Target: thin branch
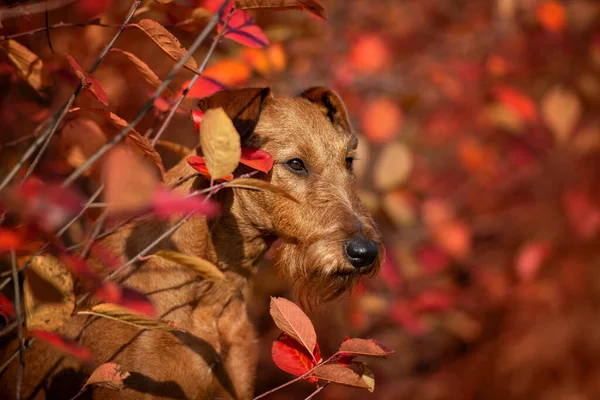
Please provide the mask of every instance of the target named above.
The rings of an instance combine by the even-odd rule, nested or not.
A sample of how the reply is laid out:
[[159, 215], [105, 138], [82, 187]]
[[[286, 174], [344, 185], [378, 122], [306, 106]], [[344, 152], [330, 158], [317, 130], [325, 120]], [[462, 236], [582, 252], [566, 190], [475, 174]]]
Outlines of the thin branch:
[[[185, 98], [196, 82], [200, 77], [200, 75], [195, 75], [179, 97], [176, 102], [172, 107], [163, 123], [158, 131], [152, 141], [152, 146], [156, 146], [156, 144], [171, 121], [176, 112]], [[217, 45], [225, 32], [225, 29], [234, 13], [229, 13], [229, 14], [220, 31], [214, 39], [199, 69], [200, 72], [204, 71], [210, 58], [215, 50]]]
[[166, 88], [178, 72], [192, 55], [197, 50], [220, 19], [223, 12], [228, 2], [224, 3], [211, 19], [208, 24], [198, 36], [190, 47], [186, 54], [176, 63], [162, 83], [156, 90], [151, 98], [142, 108], [129, 124], [116, 136], [109, 142], [102, 147], [83, 164], [77, 169], [63, 182], [63, 186], [69, 186], [88, 168], [111, 148], [125, 138], [130, 131], [140, 122], [143, 117], [152, 107], [155, 101]]
[[15, 295], [15, 306], [17, 317], [18, 338], [19, 344], [19, 358], [20, 360], [17, 378], [16, 389], [16, 399], [21, 400], [21, 391], [23, 375], [24, 363], [23, 335], [21, 301], [16, 257], [16, 253], [12, 249], [11, 254], [12, 270]]
[[111, 28], [118, 28], [122, 25], [118, 24], [105, 24], [100, 22], [100, 19], [96, 19], [86, 23], [68, 23], [62, 22], [52, 25], [31, 30], [32, 31], [21, 32], [6, 36], [0, 37], [0, 43], [10, 39], [13, 39], [33, 34], [44, 31], [64, 28], [77, 27], [97, 26]]
[[75, 0], [47, 0], [11, 7], [5, 7], [0, 9], [0, 27], [2, 27], [2, 21], [8, 19], [36, 14], [62, 7], [74, 2]]
[[[147, 246], [135, 256], [109, 274], [103, 281], [104, 282], [112, 279], [116, 276], [127, 267], [133, 264], [139, 260], [143, 257], [158, 244], [174, 232], [186, 222], [189, 220], [192, 214], [190, 213], [181, 219]], [[76, 301], [76, 306], [78, 306], [89, 297], [90, 293], [86, 293]]]
[[170, 189], [176, 188], [177, 187], [190, 179], [191, 179], [200, 175], [198, 172], [194, 172], [179, 178], [176, 182], [169, 186]]
[[91, 207], [93, 203], [102, 192], [104, 188], [103, 183], [89, 199], [80, 212], [75, 216], [56, 233], [57, 238], [58, 237], [62, 236], [71, 225], [75, 222], [85, 213], [87, 209]]
[[[24, 164], [42, 143], [51, 138], [66, 115], [83, 87], [82, 83], [80, 82], [72, 95], [69, 99], [63, 106], [55, 117], [50, 125], [43, 134], [39, 136], [23, 155], [17, 163], [0, 184], [0, 191], [10, 183], [13, 178]], [[131, 9], [124, 22], [121, 26], [119, 30], [105, 47], [100, 55], [89, 70], [89, 73], [93, 73], [103, 60], [106, 55], [127, 26], [133, 15], [143, 0], [136, 0]]]
[[326, 360], [316, 365], [308, 371], [292, 380], [285, 383], [260, 395], [254, 398], [253, 400], [258, 400], [265, 397], [270, 394], [292, 384], [309, 376], [314, 370], [320, 366], [325, 364], [333, 360], [340, 352], [336, 352], [335, 354], [330, 357]]
[[329, 385], [330, 382], [327, 382], [322, 386], [316, 389], [312, 394], [305, 398], [305, 400], [309, 400], [316, 396], [318, 393], [322, 391], [325, 387]]

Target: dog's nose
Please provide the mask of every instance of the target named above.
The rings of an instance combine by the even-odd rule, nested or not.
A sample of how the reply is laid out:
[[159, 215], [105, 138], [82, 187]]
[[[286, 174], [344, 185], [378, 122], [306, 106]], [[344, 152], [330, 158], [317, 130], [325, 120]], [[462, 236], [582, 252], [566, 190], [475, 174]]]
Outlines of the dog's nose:
[[345, 250], [351, 264], [356, 268], [361, 268], [372, 264], [375, 260], [378, 254], [378, 248], [376, 242], [362, 237], [358, 237], [349, 240], [345, 245]]

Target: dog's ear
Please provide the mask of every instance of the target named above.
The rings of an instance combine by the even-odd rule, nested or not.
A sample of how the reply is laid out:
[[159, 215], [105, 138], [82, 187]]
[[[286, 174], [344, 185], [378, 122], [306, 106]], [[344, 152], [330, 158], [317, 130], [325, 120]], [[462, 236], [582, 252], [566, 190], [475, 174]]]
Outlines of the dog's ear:
[[270, 88], [245, 88], [241, 89], [224, 90], [202, 99], [198, 103], [199, 108], [204, 112], [209, 109], [222, 107], [232, 121], [241, 138], [242, 142], [250, 136], [254, 130], [258, 122], [262, 110], [265, 104], [273, 98]]
[[339, 96], [333, 91], [324, 87], [313, 87], [302, 92], [299, 96], [307, 99], [321, 108], [322, 111], [332, 123], [337, 130], [347, 133], [352, 133], [352, 129], [348, 118], [345, 106]]

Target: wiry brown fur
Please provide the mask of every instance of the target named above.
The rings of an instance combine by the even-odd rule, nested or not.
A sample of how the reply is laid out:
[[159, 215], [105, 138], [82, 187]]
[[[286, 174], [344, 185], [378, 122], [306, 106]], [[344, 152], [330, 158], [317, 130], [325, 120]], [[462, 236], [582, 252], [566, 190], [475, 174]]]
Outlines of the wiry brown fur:
[[[350, 129], [343, 105], [335, 93], [316, 87], [295, 98], [273, 98], [268, 89], [249, 89], [220, 93], [200, 103], [201, 108], [224, 107], [241, 134], [244, 145], [262, 148], [273, 155], [276, 165], [264, 179], [284, 188], [297, 199], [297, 203], [271, 193], [237, 189], [220, 191], [215, 197], [222, 205], [222, 215], [212, 221], [196, 216], [155, 247], [153, 251], [166, 249], [199, 256], [216, 264], [226, 274], [228, 285], [217, 285], [202, 279], [189, 270], [174, 264], [152, 258], [132, 266], [120, 275], [122, 283], [148, 294], [163, 318], [174, 322], [187, 332], [174, 334], [160, 331], [141, 331], [133, 327], [109, 320], [77, 316], [68, 321], [60, 332], [79, 341], [93, 352], [95, 363], [115, 362], [131, 373], [122, 392], [99, 388], [87, 391], [84, 396], [106, 399], [170, 398], [212, 399], [219, 391], [232, 398], [251, 399], [257, 358], [254, 332], [247, 315], [245, 301], [257, 263], [276, 238], [282, 239], [279, 267], [284, 277], [294, 281], [301, 298], [312, 301], [329, 300], [349, 289], [361, 275], [374, 275], [378, 270], [383, 260], [383, 248], [375, 225], [356, 194], [353, 174], [346, 168], [346, 158], [353, 155], [357, 139]], [[69, 398], [77, 392], [95, 366], [83, 366], [74, 360], [37, 341], [26, 351], [23, 398]], [[146, 218], [134, 221], [103, 242], [125, 258], [133, 257], [167, 229], [169, 224]], [[344, 242], [358, 234], [378, 242], [380, 254], [372, 265], [359, 271], [350, 264], [344, 252]], [[0, 399], [14, 398], [18, 362], [13, 362], [0, 379]], [[288, 170], [283, 162], [296, 157], [305, 160], [309, 175], [299, 176]], [[183, 160], [166, 174], [168, 184], [193, 171]], [[206, 181], [199, 178], [185, 183], [177, 190], [189, 192], [207, 185]], [[17, 346], [15, 340], [3, 351], [4, 357], [13, 353]]]

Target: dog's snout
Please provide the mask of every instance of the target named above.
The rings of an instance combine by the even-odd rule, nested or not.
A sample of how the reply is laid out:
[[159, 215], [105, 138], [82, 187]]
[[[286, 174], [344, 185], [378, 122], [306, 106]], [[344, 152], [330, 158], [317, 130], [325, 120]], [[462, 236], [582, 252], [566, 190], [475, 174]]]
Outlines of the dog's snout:
[[366, 267], [374, 262], [378, 254], [378, 247], [376, 242], [362, 237], [357, 237], [346, 242], [345, 246], [345, 250], [351, 264], [356, 268]]

